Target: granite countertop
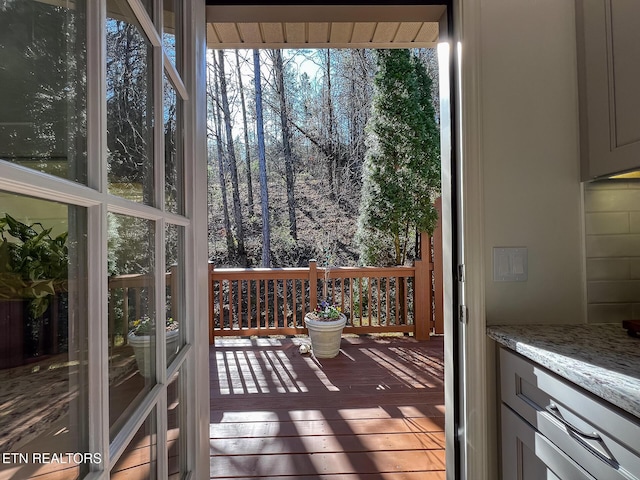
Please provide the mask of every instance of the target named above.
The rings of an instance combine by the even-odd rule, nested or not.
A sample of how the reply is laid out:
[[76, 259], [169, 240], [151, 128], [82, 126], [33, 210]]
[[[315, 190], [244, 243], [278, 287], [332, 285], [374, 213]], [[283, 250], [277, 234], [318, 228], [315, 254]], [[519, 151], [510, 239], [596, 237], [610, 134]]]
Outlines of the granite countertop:
[[486, 329], [489, 337], [599, 397], [640, 419], [640, 339], [629, 336], [620, 324], [570, 324], [568, 325], [523, 325], [491, 326]]

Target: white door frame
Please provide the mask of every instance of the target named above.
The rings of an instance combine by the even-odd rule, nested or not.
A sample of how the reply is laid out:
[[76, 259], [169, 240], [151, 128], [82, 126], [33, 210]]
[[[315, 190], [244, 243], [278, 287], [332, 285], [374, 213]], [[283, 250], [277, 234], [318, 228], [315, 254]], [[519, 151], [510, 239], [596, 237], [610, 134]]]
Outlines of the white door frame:
[[484, 233], [483, 220], [484, 216], [482, 162], [482, 107], [480, 97], [480, 0], [453, 0], [454, 34], [456, 89], [456, 116], [457, 184], [458, 260], [464, 267], [464, 281], [459, 284], [459, 301], [464, 307], [464, 321], [457, 320], [459, 331], [458, 342], [460, 367], [458, 407], [459, 424], [457, 433], [460, 461], [459, 478], [465, 480], [490, 480], [491, 456], [496, 454], [494, 446], [489, 445], [489, 421], [487, 379], [487, 347], [484, 286]]

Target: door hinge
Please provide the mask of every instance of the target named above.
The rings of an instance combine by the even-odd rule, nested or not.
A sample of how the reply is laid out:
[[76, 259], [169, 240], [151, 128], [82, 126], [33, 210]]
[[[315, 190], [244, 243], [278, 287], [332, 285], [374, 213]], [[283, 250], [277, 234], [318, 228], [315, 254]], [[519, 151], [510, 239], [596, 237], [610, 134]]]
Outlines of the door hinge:
[[460, 305], [459, 308], [459, 322], [465, 324], [469, 323], [468, 322], [468, 310], [466, 306], [464, 305]]
[[464, 264], [460, 264], [459, 266], [458, 264], [457, 275], [457, 280], [460, 282], [465, 282], [465, 266]]

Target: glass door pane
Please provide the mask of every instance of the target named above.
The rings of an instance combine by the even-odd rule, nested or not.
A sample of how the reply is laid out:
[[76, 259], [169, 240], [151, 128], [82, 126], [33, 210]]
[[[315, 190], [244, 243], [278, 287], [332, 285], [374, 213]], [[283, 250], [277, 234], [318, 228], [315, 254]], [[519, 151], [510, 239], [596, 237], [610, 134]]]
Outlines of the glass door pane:
[[153, 48], [126, 2], [109, 2], [109, 14], [114, 16], [107, 19], [107, 135], [108, 157], [108, 183], [109, 193], [140, 203], [152, 205], [154, 200], [153, 128], [154, 124], [153, 85]]
[[156, 346], [156, 325], [154, 279], [154, 265], [155, 225], [153, 221], [117, 214], [109, 214], [109, 242], [108, 257], [109, 279], [109, 339], [109, 391], [111, 440], [119, 428], [155, 383]]
[[82, 0], [50, 2], [30, 0], [4, 0], [0, 5], [0, 106], [0, 159], [53, 175], [86, 184], [87, 180], [86, 101], [86, 2]]
[[168, 212], [179, 214], [184, 214], [184, 190], [183, 186], [184, 174], [182, 147], [182, 125], [181, 118], [183, 102], [178, 97], [175, 89], [165, 74], [163, 75], [164, 97], [164, 146], [165, 168], [165, 207]]
[[182, 0], [163, 0], [163, 32], [162, 37], [164, 50], [171, 63], [176, 67], [179, 73], [181, 73], [181, 54], [181, 16]]
[[183, 388], [180, 374], [177, 374], [169, 384], [167, 390], [167, 423], [168, 427], [167, 434], [168, 472], [170, 480], [179, 480], [185, 477], [186, 473], [185, 460], [186, 462], [184, 447], [185, 449], [183, 428], [184, 410], [184, 404], [182, 401], [182, 394]]
[[168, 224], [165, 230], [166, 236], [166, 299], [165, 297], [167, 329], [166, 344], [167, 350], [166, 357], [168, 366], [173, 361], [180, 349], [185, 343], [184, 305], [185, 285], [184, 258], [184, 227]]
[[138, 430], [118, 461], [111, 470], [110, 475], [111, 480], [155, 480], [157, 477], [157, 450], [156, 435], [157, 427], [156, 407]]
[[56, 478], [81, 478], [88, 472], [91, 462], [100, 463], [100, 457], [60, 456], [61, 452], [88, 452], [88, 436], [87, 275], [87, 213], [85, 209], [4, 192], [0, 192], [0, 371], [0, 453], [12, 455], [9, 462], [0, 461], [0, 478], [26, 478], [47, 473]]

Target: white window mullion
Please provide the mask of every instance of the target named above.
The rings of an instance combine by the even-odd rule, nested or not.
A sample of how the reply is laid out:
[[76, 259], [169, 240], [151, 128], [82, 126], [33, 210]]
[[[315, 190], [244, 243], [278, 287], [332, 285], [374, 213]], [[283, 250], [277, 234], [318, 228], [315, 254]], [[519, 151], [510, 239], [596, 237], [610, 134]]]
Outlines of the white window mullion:
[[[167, 382], [166, 321], [166, 223], [164, 219], [155, 224], [157, 229], [156, 236], [156, 302], [157, 334], [156, 377], [159, 384], [163, 385], [163, 393], [158, 400], [156, 410], [157, 428], [156, 432], [157, 438], [157, 478], [168, 478], [167, 425]], [[154, 148], [156, 206], [165, 213], [166, 202], [165, 197], [165, 176], [164, 105], [163, 59], [164, 55], [161, 40], [159, 48], [154, 48], [154, 67], [153, 71], [155, 115], [154, 132], [155, 143]], [[160, 40], [162, 39], [163, 17], [163, 0], [155, 0], [154, 6], [155, 24]]]
[[[167, 438], [167, 394], [166, 383], [164, 386], [163, 393], [159, 398], [156, 404], [157, 431], [156, 433], [157, 437], [156, 440], [157, 450], [156, 454], [157, 458], [157, 479], [164, 479], [168, 478], [168, 461]], [[166, 366], [162, 369], [166, 372]]]
[[102, 193], [107, 192], [107, 144], [106, 140], [107, 122], [106, 88], [106, 1], [87, 1], [87, 141], [87, 163], [88, 186]]
[[108, 473], [110, 469], [109, 446], [109, 411], [108, 346], [105, 340], [108, 336], [108, 302], [105, 293], [108, 289], [106, 272], [107, 268], [107, 210], [105, 205], [88, 208], [88, 243], [87, 247], [88, 259], [87, 271], [89, 276], [88, 295], [88, 341], [89, 363], [88, 371], [89, 393], [89, 444], [90, 452], [95, 453], [100, 452], [102, 456], [102, 462], [101, 467]]
[[185, 272], [186, 342], [192, 345], [192, 350], [182, 365], [187, 371], [183, 401], [190, 407], [184, 426], [188, 468], [194, 478], [208, 478], [210, 474], [210, 459], [209, 442], [202, 440], [209, 438], [209, 424], [199, 420], [208, 417], [210, 413], [208, 323], [208, 266], [205, 260], [208, 256], [207, 233], [207, 172], [206, 149], [206, 47], [205, 4], [204, 0], [184, 2], [183, 21], [184, 28], [182, 38], [184, 83], [189, 94], [189, 101], [185, 102], [183, 111], [185, 174], [185, 185], [189, 186], [185, 192], [185, 214], [192, 221], [185, 233]]
[[[156, 381], [163, 386], [163, 392], [157, 400], [156, 431], [157, 439], [156, 446], [157, 472], [158, 478], [168, 478], [168, 459], [166, 449], [167, 432], [166, 351], [166, 303], [165, 252], [166, 248], [165, 233], [165, 220], [156, 221], [156, 257], [155, 280], [156, 290], [156, 323], [157, 329], [156, 358]], [[164, 114], [163, 56], [162, 41], [159, 48], [154, 48], [153, 53], [154, 113], [155, 117], [154, 128], [154, 160], [156, 204], [158, 209], [165, 211], [165, 170], [164, 147]], [[161, 32], [162, 18], [162, 0], [155, 0], [154, 7], [154, 13], [157, 32]]]
[[157, 31], [153, 21], [149, 16], [146, 9], [139, 0], [127, 0], [140, 25], [140, 26], [154, 47], [162, 47], [162, 43], [161, 38]]
[[[109, 444], [109, 412], [108, 347], [106, 340], [108, 336], [107, 273], [107, 209], [105, 203], [88, 209], [87, 267], [88, 277], [88, 327], [89, 389], [89, 446], [91, 452], [102, 454], [102, 477], [107, 478], [110, 469]], [[106, 1], [88, 1], [87, 6], [87, 136], [88, 186], [96, 190], [102, 197], [106, 191], [107, 173], [106, 117]]]
[[157, 365], [156, 372], [157, 384], [166, 384], [166, 318], [166, 299], [165, 256], [165, 223], [162, 219], [161, 221], [156, 222], [155, 243], [156, 258], [155, 259], [156, 264], [154, 269], [155, 275], [155, 286], [156, 292], [155, 299], [156, 321], [156, 351], [157, 349], [156, 360]]
[[8, 192], [40, 198], [51, 201], [87, 207], [97, 205], [103, 201], [103, 197], [99, 192], [80, 184], [62, 178], [56, 177], [15, 164], [0, 160], [0, 189]]
[[175, 67], [167, 55], [165, 54], [163, 58], [165, 70], [169, 79], [174, 87], [179, 98], [183, 100], [188, 100], [189, 96], [186, 87], [183, 82], [180, 76]]
[[[165, 172], [164, 149], [164, 101], [163, 68], [163, 54], [162, 47], [155, 47], [153, 50], [153, 79], [154, 89], [153, 93], [154, 113], [154, 161], [155, 183], [155, 195], [156, 205], [159, 210], [165, 211]], [[156, 2], [156, 11], [161, 10], [162, 6]]]

